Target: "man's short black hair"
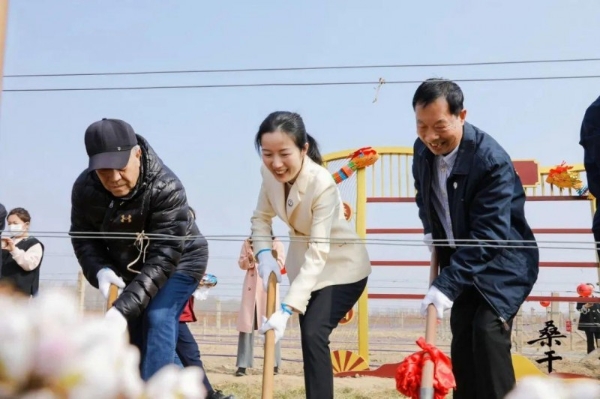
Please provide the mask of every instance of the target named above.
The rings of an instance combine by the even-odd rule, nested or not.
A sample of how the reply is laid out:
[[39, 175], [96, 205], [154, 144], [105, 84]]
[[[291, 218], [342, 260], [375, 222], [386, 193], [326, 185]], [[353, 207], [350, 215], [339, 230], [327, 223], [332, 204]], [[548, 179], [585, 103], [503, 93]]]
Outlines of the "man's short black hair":
[[464, 96], [462, 91], [458, 85], [455, 82], [448, 80], [436, 78], [432, 78], [425, 81], [418, 87], [413, 97], [412, 105], [414, 110], [418, 104], [425, 107], [441, 97], [445, 98], [449, 107], [449, 112], [453, 115], [458, 116], [463, 109]]

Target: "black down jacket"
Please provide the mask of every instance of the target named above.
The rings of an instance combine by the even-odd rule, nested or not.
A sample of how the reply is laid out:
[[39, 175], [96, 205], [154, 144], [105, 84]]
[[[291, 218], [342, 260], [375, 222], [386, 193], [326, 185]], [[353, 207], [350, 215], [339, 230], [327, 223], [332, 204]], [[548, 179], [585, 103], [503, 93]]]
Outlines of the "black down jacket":
[[126, 198], [115, 198], [102, 185], [95, 172], [84, 171], [77, 179], [73, 185], [70, 235], [75, 254], [86, 278], [92, 286], [98, 288], [97, 272], [105, 267], [109, 267], [126, 282], [127, 286], [113, 305], [129, 320], [138, 317], [175, 270], [191, 275], [199, 281], [205, 271], [208, 258], [208, 243], [201, 234], [189, 210], [185, 190], [179, 179], [161, 160], [143, 137], [137, 135], [138, 143], [142, 150], [141, 173], [136, 186]]

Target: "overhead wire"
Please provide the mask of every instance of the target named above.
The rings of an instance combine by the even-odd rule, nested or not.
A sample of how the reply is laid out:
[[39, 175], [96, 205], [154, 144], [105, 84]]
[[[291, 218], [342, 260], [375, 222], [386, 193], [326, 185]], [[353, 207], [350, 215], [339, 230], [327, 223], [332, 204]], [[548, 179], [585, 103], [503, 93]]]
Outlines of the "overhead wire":
[[[533, 248], [534, 243], [539, 249], [559, 249], [596, 250], [594, 243], [599, 246], [600, 242], [586, 241], [542, 240], [499, 240], [489, 239], [485, 240], [473, 239], [461, 239], [454, 242], [453, 246], [458, 247], [518, 248]], [[278, 238], [283, 242], [320, 243], [327, 243], [337, 245], [344, 245], [361, 243], [367, 245], [390, 246], [415, 246], [419, 247], [426, 246], [422, 239], [376, 238], [343, 238], [339, 239], [327, 237], [311, 237], [286, 236]], [[35, 232], [30, 230], [30, 234], [40, 238], [66, 238], [78, 240], [87, 240], [94, 239], [109, 240], [138, 239], [138, 233], [122, 232], [112, 232], [108, 233], [92, 232], [43, 231]], [[190, 235], [185, 237], [163, 234], [145, 233], [145, 238], [149, 240], [172, 241], [184, 241], [202, 239], [209, 241], [232, 242], [241, 242], [248, 238], [248, 234], [230, 235]], [[451, 246], [446, 240], [433, 240], [433, 244], [437, 246]], [[259, 239], [272, 240], [271, 235], [267, 236], [253, 236], [255, 240]], [[586, 245], [590, 248], [577, 247], [568, 245]]]
[[120, 76], [143, 75], [191, 74], [214, 73], [244, 73], [267, 72], [313, 71], [316, 70], [353, 70], [376, 69], [422, 68], [429, 67], [453, 67], [476, 66], [510, 65], [529, 64], [567, 63], [588, 62], [593, 62], [600, 61], [600, 58], [576, 58], [574, 59], [518, 60], [500, 61], [466, 62], [452, 63], [426, 63], [404, 64], [384, 64], [362, 65], [341, 65], [319, 66], [291, 67], [238, 68], [204, 69], [172, 70], [138, 71], [94, 72], [56, 73], [18, 74], [12, 74], [4, 75], [5, 78], [27, 78], [50, 77], [70, 77], [93, 76]]
[[[172, 90], [195, 89], [236, 88], [279, 87], [295, 87], [340, 86], [379, 85], [381, 81], [338, 81], [336, 82], [278, 82], [256, 83], [224, 84], [173, 85], [151, 86], [124, 86], [102, 87], [69, 87], [37, 88], [3, 89], [2, 91], [7, 93], [48, 92], [98, 91], [124, 91], [147, 90]], [[559, 80], [592, 79], [599, 79], [600, 75], [567, 75], [563, 76], [542, 76], [520, 77], [494, 78], [468, 78], [448, 79], [460, 83], [475, 82], [495, 82], [518, 81], [536, 81]], [[424, 80], [405, 80], [391, 81], [385, 80], [384, 84], [389, 85], [420, 84]]]

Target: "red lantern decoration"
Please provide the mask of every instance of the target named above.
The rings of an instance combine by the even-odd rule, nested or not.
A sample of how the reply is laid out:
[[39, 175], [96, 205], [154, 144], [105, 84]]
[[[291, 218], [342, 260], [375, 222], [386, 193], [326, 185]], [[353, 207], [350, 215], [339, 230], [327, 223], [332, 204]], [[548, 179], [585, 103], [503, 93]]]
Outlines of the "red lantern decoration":
[[577, 286], [577, 293], [582, 297], [591, 297], [593, 293], [593, 287], [587, 284], [583, 283]]
[[540, 301], [540, 305], [545, 308], [548, 308], [546, 307], [550, 306], [550, 301]]

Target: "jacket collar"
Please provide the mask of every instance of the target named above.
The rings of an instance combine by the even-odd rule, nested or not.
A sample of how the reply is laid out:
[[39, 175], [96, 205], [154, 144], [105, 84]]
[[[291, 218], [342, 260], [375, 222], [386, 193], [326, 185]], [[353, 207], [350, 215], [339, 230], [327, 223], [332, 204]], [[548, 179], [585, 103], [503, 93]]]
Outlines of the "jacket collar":
[[464, 175], [469, 174], [476, 148], [476, 132], [474, 127], [466, 121], [463, 127], [463, 136], [458, 151], [457, 157], [451, 174]]
[[291, 187], [286, 202], [286, 215], [289, 220], [293, 212], [301, 201], [305, 193], [313, 171], [318, 165], [312, 161], [309, 157], [305, 155], [302, 167], [294, 183]]

